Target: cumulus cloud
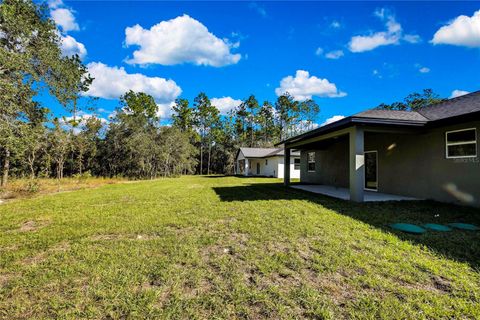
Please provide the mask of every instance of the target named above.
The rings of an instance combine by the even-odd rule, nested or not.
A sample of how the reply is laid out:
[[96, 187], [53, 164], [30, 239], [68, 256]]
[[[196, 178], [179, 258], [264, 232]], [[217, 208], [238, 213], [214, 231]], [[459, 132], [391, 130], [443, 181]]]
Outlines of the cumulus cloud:
[[211, 100], [211, 104], [219, 109], [220, 113], [223, 114], [227, 114], [228, 112], [236, 107], [242, 103], [242, 100], [236, 99], [232, 99], [234, 98], [228, 96], [226, 97], [216, 98], [212, 98]]
[[155, 101], [159, 104], [167, 104], [173, 102], [181, 93], [181, 89], [174, 81], [158, 77], [149, 77], [139, 73], [135, 73], [131, 74], [127, 73], [123, 67], [111, 67], [99, 62], [92, 62], [87, 65], [89, 73], [95, 78], [86, 95], [108, 99], [117, 99], [126, 92], [130, 90], [137, 92], [144, 92], [154, 97]]
[[325, 57], [328, 59], [338, 59], [344, 56], [344, 54], [343, 50], [333, 50], [335, 51], [331, 51], [325, 54]]
[[127, 59], [127, 63], [134, 64], [150, 64], [173, 65], [185, 63], [218, 67], [237, 63], [241, 59], [241, 55], [232, 53], [231, 49], [238, 47], [239, 43], [232, 43], [227, 39], [220, 39], [210, 32], [203, 24], [187, 15], [184, 15], [167, 21], [163, 21], [153, 26], [149, 29], [145, 29], [138, 24], [132, 27], [128, 27], [124, 30], [126, 35], [125, 42], [126, 46], [139, 46], [139, 49], [134, 51], [132, 58]]
[[280, 83], [280, 87], [276, 88], [275, 93], [279, 96], [287, 92], [293, 96], [297, 100], [301, 101], [312, 98], [312, 96], [325, 97], [330, 97], [330, 98], [346, 96], [346, 93], [339, 91], [335, 84], [326, 79], [322, 79], [315, 76], [310, 76], [309, 71], [297, 70], [295, 77], [291, 76], [288, 76], [282, 79]]
[[446, 25], [437, 30], [431, 41], [434, 45], [441, 44], [445, 44], [470, 47], [480, 47], [480, 9], [474, 13], [472, 17], [461, 15], [451, 21]]
[[324, 51], [323, 49], [324, 48], [318, 47], [315, 52], [316, 55], [319, 56], [323, 55]]
[[64, 5], [62, 0], [49, 0], [47, 3], [50, 9], [54, 9]]
[[65, 36], [60, 36], [61, 38], [61, 50], [63, 55], [66, 56], [72, 56], [76, 54], [78, 54], [81, 59], [82, 57], [82, 59], [86, 56], [87, 52], [86, 48], [83, 44], [79, 42], [74, 38], [71, 36], [67, 35]]
[[373, 32], [367, 35], [358, 35], [352, 37], [349, 43], [349, 48], [351, 52], [362, 52], [369, 51], [381, 46], [394, 45], [399, 44], [402, 40], [411, 43], [416, 43], [420, 41], [420, 37], [418, 35], [406, 34], [404, 36], [402, 26], [396, 21], [395, 16], [385, 9], [375, 10], [375, 16], [384, 21], [387, 31]]
[[157, 106], [157, 116], [161, 118], [162, 119], [170, 119], [172, 115], [173, 111], [172, 108], [175, 104], [175, 102], [173, 100], [172, 102], [164, 103], [158, 103]]
[[61, 28], [63, 32], [73, 31], [77, 31], [80, 29], [78, 24], [75, 20], [75, 17], [70, 9], [64, 8], [59, 8], [52, 10], [50, 14], [52, 18], [55, 22]]
[[455, 89], [457, 90], [453, 90], [451, 94], [450, 98], [454, 98], [465, 95], [471, 93], [468, 91], [461, 90]]
[[327, 120], [320, 125], [323, 126], [324, 126], [343, 119], [346, 117], [342, 115], [335, 115], [331, 117], [326, 119]]

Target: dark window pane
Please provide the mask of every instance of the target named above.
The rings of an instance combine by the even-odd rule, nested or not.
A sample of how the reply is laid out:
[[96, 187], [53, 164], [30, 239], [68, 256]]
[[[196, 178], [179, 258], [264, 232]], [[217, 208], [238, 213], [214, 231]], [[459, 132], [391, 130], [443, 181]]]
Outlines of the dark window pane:
[[464, 142], [475, 141], [476, 139], [476, 133], [474, 129], [470, 130], [468, 130], [456, 132], [453, 132], [447, 133], [447, 142], [450, 143], [455, 143]]
[[295, 158], [294, 161], [294, 169], [296, 170], [300, 170], [300, 160], [299, 158]]
[[474, 143], [470, 143], [472, 144], [456, 145], [448, 146], [448, 156], [451, 157], [471, 156], [475, 156], [476, 154], [476, 144]]
[[315, 171], [315, 163], [308, 163], [308, 171]]

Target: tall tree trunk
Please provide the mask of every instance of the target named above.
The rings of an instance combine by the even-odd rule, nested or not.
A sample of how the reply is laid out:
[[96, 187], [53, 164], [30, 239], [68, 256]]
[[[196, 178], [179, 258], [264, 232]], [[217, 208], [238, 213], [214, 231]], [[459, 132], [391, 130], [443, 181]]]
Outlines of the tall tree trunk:
[[210, 173], [210, 167], [211, 151], [211, 143], [209, 142], [208, 158], [207, 171], [207, 175], [211, 174]]
[[29, 167], [30, 167], [31, 179], [34, 179], [35, 177], [34, 162], [35, 164], [36, 155], [34, 150], [32, 150], [32, 151], [28, 157]]
[[7, 148], [5, 148], [5, 155], [3, 167], [3, 172], [2, 176], [1, 185], [2, 187], [6, 187], [7, 185], [9, 172], [10, 162], [10, 151], [7, 146]]
[[201, 148], [200, 157], [200, 175], [202, 175], [203, 171], [203, 137], [201, 140], [201, 146], [200, 150]]

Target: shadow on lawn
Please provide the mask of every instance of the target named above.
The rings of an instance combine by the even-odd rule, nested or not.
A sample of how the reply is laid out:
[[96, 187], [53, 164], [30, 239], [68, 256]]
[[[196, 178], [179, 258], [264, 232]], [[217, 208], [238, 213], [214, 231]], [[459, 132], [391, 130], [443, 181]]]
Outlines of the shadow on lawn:
[[285, 187], [278, 183], [257, 183], [243, 186], [219, 187], [213, 188], [222, 201], [251, 201], [274, 200], [305, 200], [315, 203], [340, 214], [345, 215], [369, 224], [384, 231], [396, 234], [400, 239], [410, 241], [417, 244], [424, 245], [433, 250], [452, 259], [469, 263], [475, 269], [480, 269], [480, 231], [464, 231], [456, 230], [449, 232], [440, 232], [430, 231], [421, 235], [412, 235], [391, 229], [388, 225], [392, 223], [400, 222], [417, 224], [434, 223], [445, 224], [453, 222], [459, 222], [472, 223], [480, 226], [480, 209], [465, 207], [430, 201], [400, 201], [356, 203]]

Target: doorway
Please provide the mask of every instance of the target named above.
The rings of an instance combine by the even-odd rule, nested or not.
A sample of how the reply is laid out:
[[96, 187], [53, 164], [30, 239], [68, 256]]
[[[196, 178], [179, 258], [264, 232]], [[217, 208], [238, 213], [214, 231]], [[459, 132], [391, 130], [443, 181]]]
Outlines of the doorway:
[[377, 151], [368, 151], [364, 153], [365, 165], [365, 181], [364, 188], [367, 190], [378, 191], [378, 155]]
[[261, 163], [257, 162], [256, 167], [256, 174], [259, 175], [260, 175], [260, 164]]

